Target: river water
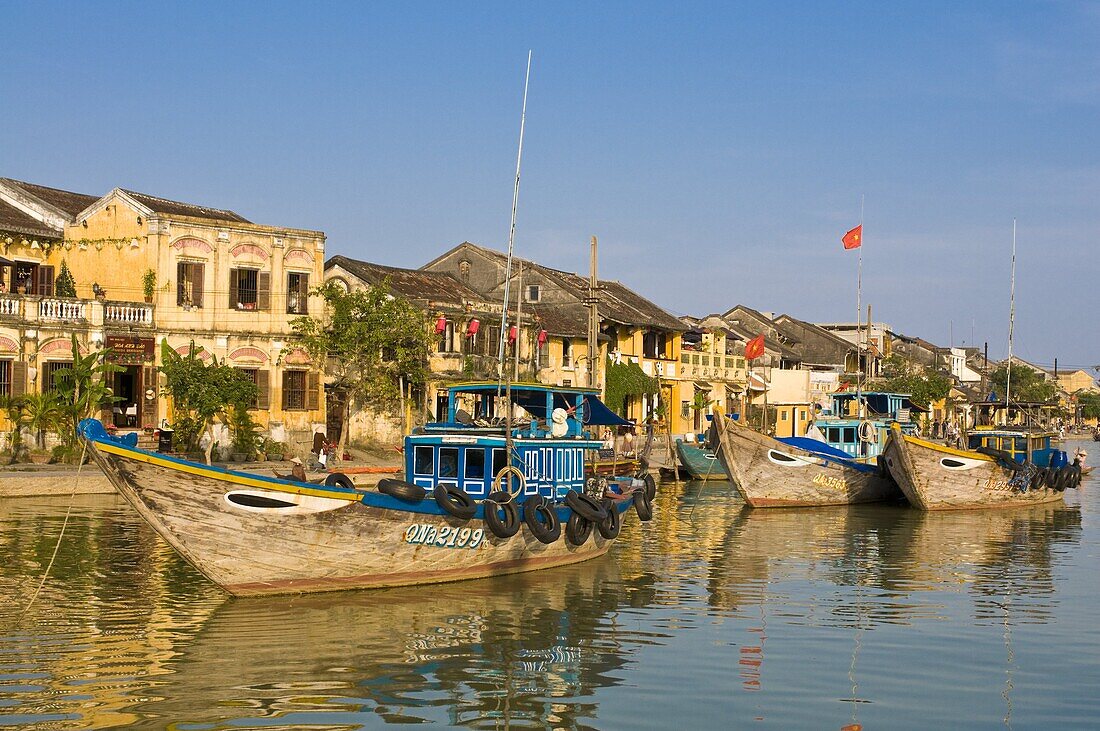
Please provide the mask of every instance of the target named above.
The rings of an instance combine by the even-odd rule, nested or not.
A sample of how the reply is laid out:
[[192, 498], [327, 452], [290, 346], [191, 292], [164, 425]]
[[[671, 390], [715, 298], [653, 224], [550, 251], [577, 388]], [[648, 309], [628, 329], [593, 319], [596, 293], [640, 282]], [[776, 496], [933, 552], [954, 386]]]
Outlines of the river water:
[[772, 728], [776, 729], [1093, 728], [1100, 726], [1100, 481], [1093, 475], [1062, 504], [1025, 509], [926, 514], [898, 506], [746, 511], [729, 483], [662, 483], [653, 522], [641, 526], [632, 516], [610, 555], [577, 566], [497, 579], [407, 589], [235, 600], [224, 595], [175, 554], [116, 496], [77, 496], [52, 572], [30, 610], [23, 614], [50, 557], [71, 500], [62, 498], [0, 500], [0, 726], [34, 729], [355, 729], [424, 722], [480, 728]]

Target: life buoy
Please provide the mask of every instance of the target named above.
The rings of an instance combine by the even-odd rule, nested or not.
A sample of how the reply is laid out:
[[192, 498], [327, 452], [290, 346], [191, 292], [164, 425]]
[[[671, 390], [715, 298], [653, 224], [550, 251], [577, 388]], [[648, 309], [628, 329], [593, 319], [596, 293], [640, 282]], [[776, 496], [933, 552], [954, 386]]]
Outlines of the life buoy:
[[335, 486], [347, 489], [355, 489], [354, 483], [344, 473], [332, 473], [327, 476], [324, 484], [327, 486]]
[[565, 531], [566, 539], [571, 545], [580, 546], [584, 544], [592, 533], [593, 526], [593, 522], [587, 519], [574, 511], [570, 516], [567, 522]]
[[638, 489], [633, 492], [633, 503], [639, 519], [644, 522], [650, 521], [653, 518], [652, 505], [644, 489]]
[[554, 543], [561, 536], [561, 524], [556, 512], [548, 500], [542, 496], [533, 496], [523, 503], [523, 518], [532, 534], [536, 539], [545, 544]]
[[476, 512], [476, 505], [473, 499], [465, 492], [455, 485], [449, 484], [438, 484], [434, 490], [434, 497], [438, 505], [445, 511], [455, 517], [465, 520], [472, 518]]
[[877, 431], [874, 424], [871, 421], [865, 420], [860, 422], [858, 430], [859, 439], [864, 442], [871, 443], [877, 443], [878, 439]]
[[564, 502], [576, 513], [596, 524], [606, 518], [607, 514], [606, 508], [594, 498], [587, 494], [571, 490], [566, 493]]
[[[483, 503], [484, 521], [491, 532], [499, 538], [509, 538], [513, 536], [519, 531], [521, 524], [518, 508], [510, 493], [503, 491], [499, 491], [490, 494]], [[499, 513], [503, 511], [503, 518]]]
[[418, 502], [424, 499], [427, 494], [427, 490], [419, 485], [391, 478], [384, 478], [379, 480], [378, 487], [379, 492], [409, 502]]
[[518, 488], [514, 491], [507, 490], [513, 497], [523, 494], [526, 486], [524, 474], [518, 467], [512, 466], [506, 466], [494, 477], [492, 485], [494, 492], [499, 491], [504, 491], [504, 480], [510, 475], [518, 478]]
[[621, 516], [613, 501], [606, 499], [602, 503], [609, 513], [606, 519], [596, 524], [596, 526], [601, 536], [606, 539], [614, 539], [619, 535], [621, 528]]

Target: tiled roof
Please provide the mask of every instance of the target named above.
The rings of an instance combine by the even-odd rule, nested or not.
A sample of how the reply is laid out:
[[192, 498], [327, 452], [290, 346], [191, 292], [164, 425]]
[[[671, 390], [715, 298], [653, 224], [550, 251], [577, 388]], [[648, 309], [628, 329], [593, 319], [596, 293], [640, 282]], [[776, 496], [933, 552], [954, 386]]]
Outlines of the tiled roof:
[[121, 189], [125, 193], [158, 214], [187, 216], [204, 219], [243, 223], [251, 223], [247, 219], [232, 211], [201, 206], [193, 204], [169, 200], [125, 189]]
[[42, 222], [0, 199], [0, 231], [4, 231], [51, 239], [58, 239], [62, 238], [62, 232], [51, 228]]
[[550, 335], [573, 337], [583, 337], [587, 336], [588, 318], [588, 309], [582, 305], [558, 305], [534, 304], [524, 307], [531, 311], [538, 319], [539, 327], [546, 330]]
[[1, 181], [22, 190], [26, 194], [43, 202], [67, 214], [71, 220], [79, 213], [100, 198], [96, 196], [77, 193], [6, 178], [0, 178]]
[[407, 269], [374, 264], [338, 255], [330, 258], [325, 265], [326, 270], [333, 266], [339, 266], [365, 282], [374, 285], [388, 279], [389, 287], [393, 294], [404, 299], [426, 301], [462, 307], [466, 301], [480, 302], [484, 301], [483, 296], [460, 282], [449, 274], [415, 269]]

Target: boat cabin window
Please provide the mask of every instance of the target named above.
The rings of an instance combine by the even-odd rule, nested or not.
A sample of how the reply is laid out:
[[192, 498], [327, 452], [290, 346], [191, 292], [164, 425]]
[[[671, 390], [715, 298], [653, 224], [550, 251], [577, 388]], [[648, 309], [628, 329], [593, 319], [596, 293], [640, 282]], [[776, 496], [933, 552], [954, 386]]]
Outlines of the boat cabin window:
[[837, 427], [830, 427], [826, 429], [826, 438], [828, 442], [833, 443], [839, 443], [840, 441], [841, 429]]
[[458, 477], [458, 448], [452, 447], [441, 447], [439, 451], [439, 464], [438, 473], [439, 477]]
[[843, 427], [843, 443], [856, 443], [856, 431], [855, 427]]
[[414, 473], [418, 475], [425, 475], [429, 476], [434, 475], [434, 451], [432, 446], [416, 446], [414, 452]]
[[470, 448], [465, 450], [465, 456], [464, 477], [467, 479], [476, 479], [480, 480], [485, 478], [485, 450], [478, 448]]
[[493, 449], [492, 462], [492, 477], [498, 475], [507, 465], [507, 461], [505, 455], [505, 449], [498, 448]]

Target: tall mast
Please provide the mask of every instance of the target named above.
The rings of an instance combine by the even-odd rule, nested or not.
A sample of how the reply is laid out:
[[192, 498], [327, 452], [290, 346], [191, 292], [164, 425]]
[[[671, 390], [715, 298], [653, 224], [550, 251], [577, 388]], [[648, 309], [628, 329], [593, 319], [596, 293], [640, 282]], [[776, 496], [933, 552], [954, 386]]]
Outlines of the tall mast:
[[[504, 356], [507, 333], [507, 312], [510, 299], [510, 284], [520, 180], [520, 172], [525, 126], [526, 106], [531, 64], [532, 52], [529, 51], [523, 98], [515, 180], [508, 244], [500, 339], [498, 345], [498, 377], [506, 380], [505, 401], [506, 399], [505, 434], [506, 464], [511, 464], [513, 445], [513, 406], [511, 397], [512, 387], [511, 374], [504, 368]], [[518, 316], [517, 318], [517, 353], [518, 351]]]
[[1012, 351], [1014, 328], [1014, 301], [1015, 279], [1016, 253], [1016, 220], [1014, 217], [1013, 222], [1013, 232], [1012, 245], [1010, 291], [1010, 310], [1008, 340], [1008, 354], [1006, 372], [1006, 391], [1005, 395], [1006, 417], [1006, 425], [1009, 421], [1010, 401], [1010, 393], [1012, 358]]
[[526, 108], [532, 53], [529, 51], [523, 98], [513, 199], [509, 234], [503, 297], [502, 320], [500, 337], [498, 345], [498, 374], [503, 377], [504, 352], [507, 333], [507, 311], [510, 300], [510, 289], [518, 200], [520, 185], [520, 175], [525, 125]]
[[512, 380], [519, 380], [520, 342], [521, 344], [520, 331], [520, 325], [522, 318], [523, 280], [523, 262], [521, 259], [518, 266], [518, 285], [515, 322], [516, 332], [516, 337], [514, 343], [514, 358]]
[[862, 265], [864, 206], [865, 195], [861, 194], [860, 233], [857, 273], [857, 309], [856, 332], [857, 360], [857, 417], [861, 419], [864, 415], [862, 398], [863, 362], [862, 333], [861, 322], [862, 312], [861, 295]]
[[592, 236], [590, 247], [590, 275], [588, 297], [589, 314], [588, 335], [589, 381], [587, 385], [591, 388], [600, 388], [599, 374], [601, 366], [598, 347], [598, 303], [597, 252], [598, 242], [596, 236]]

